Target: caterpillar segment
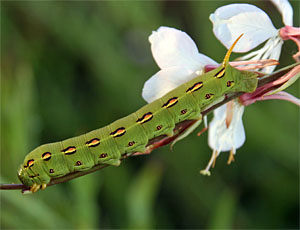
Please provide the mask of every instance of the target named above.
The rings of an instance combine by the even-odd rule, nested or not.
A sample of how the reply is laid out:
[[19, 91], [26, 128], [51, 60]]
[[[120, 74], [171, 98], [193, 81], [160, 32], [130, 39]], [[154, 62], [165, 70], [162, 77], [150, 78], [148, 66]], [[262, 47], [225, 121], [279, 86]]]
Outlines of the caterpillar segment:
[[173, 141], [172, 146], [178, 141], [182, 139], [192, 132], [202, 122], [201, 111], [214, 104], [221, 99], [228, 93], [239, 92], [253, 92], [257, 86], [257, 74], [245, 71], [240, 71], [229, 65], [229, 60], [230, 54], [237, 40], [233, 46], [229, 49], [221, 65], [213, 71], [200, 75], [176, 88], [160, 98], [144, 106], [132, 114], [118, 120], [105, 127], [92, 131], [83, 135], [65, 140], [61, 142], [46, 144], [36, 148], [26, 156], [24, 162], [18, 169], [18, 175], [23, 184], [29, 187], [31, 192], [35, 192], [41, 189], [45, 189], [52, 178], [61, 177], [70, 173], [78, 171], [86, 171], [98, 164], [119, 165], [121, 156], [125, 154], [129, 155], [136, 152], [144, 152], [149, 141], [157, 137], [165, 135], [170, 137], [174, 135], [173, 131], [177, 123], [188, 120], [197, 120], [194, 124]]
[[119, 149], [116, 145], [114, 139], [108, 134], [112, 132], [109, 126], [105, 126], [105, 127], [95, 130], [85, 134], [85, 144], [88, 148], [92, 155], [94, 159], [95, 164], [108, 164], [112, 165], [117, 166], [121, 163], [120, 162], [121, 153]]
[[67, 140], [62, 141], [62, 144], [63, 148], [61, 151], [65, 158], [65, 161], [69, 169], [70, 173], [78, 171], [85, 171], [93, 167], [95, 164], [94, 158], [91, 153], [90, 149], [86, 146], [84, 136], [83, 135], [76, 137], [67, 139]]
[[140, 124], [144, 129], [146, 133], [148, 140], [150, 140], [154, 138], [162, 135], [173, 136], [173, 130], [175, 127], [175, 122], [172, 116], [169, 111], [162, 107], [164, 103], [162, 99], [158, 99], [158, 100], [146, 105], [137, 111], [135, 113], [138, 118], [136, 121], [136, 123]]

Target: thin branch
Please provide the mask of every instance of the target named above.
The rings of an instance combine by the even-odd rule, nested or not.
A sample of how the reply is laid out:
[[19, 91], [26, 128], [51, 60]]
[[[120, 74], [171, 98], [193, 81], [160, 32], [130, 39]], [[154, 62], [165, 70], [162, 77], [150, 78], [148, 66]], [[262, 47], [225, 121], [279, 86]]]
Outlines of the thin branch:
[[[134, 156], [141, 155], [150, 154], [153, 150], [163, 146], [167, 145], [177, 138], [181, 134], [190, 127], [197, 121], [195, 120], [189, 120], [176, 124], [174, 131], [174, 135], [171, 137], [163, 136], [150, 140], [147, 146], [146, 151], [142, 153], [138, 152], [134, 153], [129, 156], [123, 155], [120, 160], [124, 160], [126, 158]], [[57, 178], [53, 178], [47, 186], [50, 186], [68, 181], [76, 178], [102, 169], [108, 166], [104, 164], [99, 164], [101, 165], [96, 165], [92, 168], [86, 171], [76, 172], [68, 174], [62, 177]], [[262, 86], [278, 79], [300, 63], [297, 63], [281, 69], [271, 74], [265, 76], [259, 79], [258, 83], [258, 87]], [[201, 112], [203, 116], [208, 114], [217, 108], [234, 99], [242, 95], [244, 93], [235, 93], [228, 96], [221, 102]], [[26, 186], [22, 184], [0, 184], [0, 190], [11, 190], [22, 189], [24, 191], [31, 189]]]

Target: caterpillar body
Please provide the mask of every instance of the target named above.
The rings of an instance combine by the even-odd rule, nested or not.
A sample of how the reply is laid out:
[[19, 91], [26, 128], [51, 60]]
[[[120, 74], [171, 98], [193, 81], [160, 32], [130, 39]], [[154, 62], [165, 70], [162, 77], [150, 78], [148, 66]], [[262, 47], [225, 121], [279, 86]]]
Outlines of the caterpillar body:
[[[18, 170], [18, 176], [22, 183], [30, 188], [32, 192], [45, 188], [52, 178], [57, 178], [78, 171], [86, 171], [99, 164], [105, 164], [118, 166], [120, 163], [120, 159], [123, 154], [131, 154], [135, 152], [144, 152], [147, 144], [151, 139], [163, 135], [172, 136], [175, 125], [180, 122], [187, 120], [197, 120], [201, 121], [201, 112], [205, 108], [221, 98], [226, 94], [236, 92], [253, 92], [257, 86], [257, 74], [246, 71], [241, 71], [229, 65], [229, 58], [234, 46], [242, 35], [234, 42], [234, 43], [228, 51], [221, 66], [210, 72], [197, 76], [193, 79], [171, 91], [162, 97], [144, 106], [139, 110], [104, 127], [90, 132], [83, 135], [55, 143], [45, 144], [38, 147], [28, 154]], [[179, 140], [184, 137], [178, 137]], [[186, 132], [191, 133], [188, 129]]]

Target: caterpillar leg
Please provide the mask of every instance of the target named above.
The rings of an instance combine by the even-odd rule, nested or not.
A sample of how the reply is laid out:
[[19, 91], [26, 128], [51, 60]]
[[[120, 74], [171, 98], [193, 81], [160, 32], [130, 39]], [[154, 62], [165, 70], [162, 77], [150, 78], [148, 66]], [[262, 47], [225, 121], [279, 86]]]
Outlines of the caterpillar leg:
[[30, 191], [32, 193], [34, 193], [41, 189], [44, 190], [47, 186], [47, 184], [46, 183], [40, 184], [34, 183], [30, 188], [29, 192]]
[[46, 189], [47, 185], [46, 183], [45, 183], [41, 185], [41, 189], [44, 190]]
[[172, 149], [175, 144], [176, 143], [181, 140], [187, 136], [192, 132], [201, 124], [202, 120], [202, 116], [200, 116], [197, 120], [192, 126], [188, 128], [180, 135], [172, 142], [170, 148]]
[[41, 185], [36, 183], [35, 183], [30, 187], [30, 191], [33, 193], [36, 192], [40, 189]]
[[111, 159], [105, 162], [104, 163], [109, 165], [118, 166], [122, 163], [121, 162], [119, 159]]

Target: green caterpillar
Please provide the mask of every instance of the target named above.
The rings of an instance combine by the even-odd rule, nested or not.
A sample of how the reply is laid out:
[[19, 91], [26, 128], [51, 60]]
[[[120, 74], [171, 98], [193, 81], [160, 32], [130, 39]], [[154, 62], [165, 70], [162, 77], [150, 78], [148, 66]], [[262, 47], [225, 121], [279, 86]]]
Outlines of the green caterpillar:
[[234, 43], [227, 53], [221, 66], [212, 71], [196, 77], [188, 82], [183, 84], [155, 101], [146, 105], [137, 111], [102, 128], [95, 130], [83, 135], [55, 143], [45, 144], [36, 148], [26, 156], [24, 161], [20, 166], [18, 170], [18, 176], [22, 183], [30, 188], [30, 191], [35, 192], [41, 188], [44, 190], [52, 178], [57, 178], [78, 171], [86, 171], [99, 164], [105, 164], [119, 166], [121, 156], [125, 154], [129, 155], [135, 152], [144, 152], [147, 144], [151, 139], [163, 135], [172, 136], [175, 125], [180, 122], [187, 120], [198, 120], [197, 125], [190, 128], [177, 138], [173, 143], [186, 136], [200, 124], [202, 118], [200, 113], [206, 107], [219, 100], [226, 94], [236, 92], [253, 92], [257, 86], [257, 74], [245, 71], [241, 71], [229, 65], [229, 58], [233, 48], [241, 36]]

